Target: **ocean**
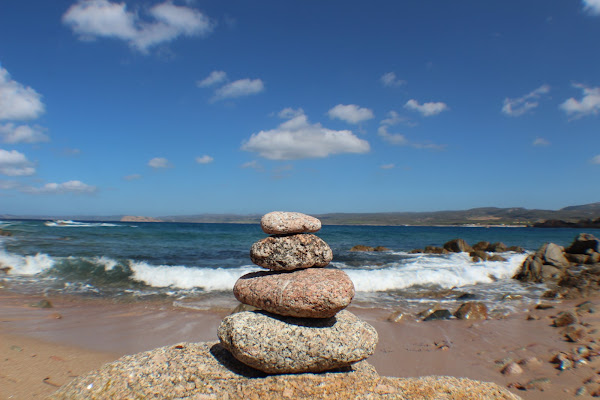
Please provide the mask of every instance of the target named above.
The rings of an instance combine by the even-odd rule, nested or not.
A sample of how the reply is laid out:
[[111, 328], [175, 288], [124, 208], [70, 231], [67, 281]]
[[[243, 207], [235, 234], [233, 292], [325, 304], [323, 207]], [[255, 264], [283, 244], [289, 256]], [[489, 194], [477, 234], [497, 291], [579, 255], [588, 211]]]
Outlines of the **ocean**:
[[[140, 223], [56, 221], [0, 221], [0, 229], [12, 235], [0, 237], [0, 267], [6, 270], [0, 277], [0, 287], [27, 294], [61, 294], [111, 298], [130, 301], [159, 298], [166, 299], [181, 307], [201, 308], [236, 305], [231, 290], [236, 280], [244, 274], [262, 269], [250, 262], [249, 249], [253, 243], [267, 236], [257, 224]], [[462, 301], [459, 297], [467, 293], [470, 298], [485, 302], [493, 313], [504, 314], [524, 309], [532, 302], [537, 302], [546, 288], [543, 284], [523, 284], [511, 278], [528, 254], [509, 252], [500, 254], [508, 261], [473, 262], [466, 253], [445, 255], [409, 254], [410, 250], [430, 245], [439, 246], [452, 239], [461, 238], [472, 244], [482, 241], [502, 242], [508, 246], [520, 246], [531, 253], [548, 241], [567, 247], [582, 230], [502, 227], [334, 226], [327, 225], [316, 234], [331, 246], [334, 256], [331, 266], [345, 270], [353, 281], [356, 289], [353, 305], [417, 311], [433, 304], [454, 308]], [[357, 244], [386, 247], [390, 251], [376, 252], [351, 252], [350, 248]], [[600, 230], [588, 229], [584, 231], [600, 237]]]

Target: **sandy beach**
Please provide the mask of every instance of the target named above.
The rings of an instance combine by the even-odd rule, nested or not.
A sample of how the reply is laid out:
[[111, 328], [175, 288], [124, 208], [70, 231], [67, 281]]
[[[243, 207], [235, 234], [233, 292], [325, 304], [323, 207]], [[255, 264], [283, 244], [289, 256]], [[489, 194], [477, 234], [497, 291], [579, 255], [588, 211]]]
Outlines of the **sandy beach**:
[[[79, 298], [66, 296], [46, 298], [16, 294], [3, 290], [0, 294], [0, 349], [2, 353], [0, 373], [0, 399], [44, 398], [75, 377], [125, 355], [184, 341], [196, 342], [216, 340], [216, 332], [219, 322], [230, 311], [227, 307], [199, 310], [173, 306], [172, 300], [141, 301], [125, 303], [102, 299]], [[554, 316], [564, 310], [571, 310], [582, 301], [566, 301], [544, 310], [532, 308], [530, 312], [515, 314], [503, 319], [490, 319], [483, 321], [466, 321], [456, 320], [419, 322], [411, 315], [398, 322], [388, 322], [387, 318], [393, 310], [348, 308], [376, 328], [380, 338], [376, 352], [369, 360], [382, 376], [409, 377], [431, 375], [445, 375], [494, 382], [508, 388], [525, 399], [564, 399], [574, 396], [577, 390], [584, 386], [588, 395], [600, 389], [600, 383], [583, 383], [597, 376], [600, 369], [600, 358], [596, 357], [575, 368], [561, 371], [550, 361], [559, 352], [570, 352], [582, 345], [595, 346], [600, 319], [594, 312], [579, 317], [589, 335], [579, 343], [569, 343], [561, 333], [562, 328], [552, 326]], [[523, 373], [504, 375], [499, 371], [510, 361], [520, 363]], [[42, 299], [50, 301], [52, 308], [33, 307]]]

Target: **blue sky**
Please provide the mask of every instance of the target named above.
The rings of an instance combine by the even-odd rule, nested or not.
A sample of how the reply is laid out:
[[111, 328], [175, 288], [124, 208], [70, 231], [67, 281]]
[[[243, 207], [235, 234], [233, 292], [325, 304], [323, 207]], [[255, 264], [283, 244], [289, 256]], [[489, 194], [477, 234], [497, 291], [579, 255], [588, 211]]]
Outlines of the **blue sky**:
[[293, 210], [311, 213], [448, 210], [487, 206], [555, 209], [600, 200], [600, 0], [454, 1], [218, 1], [8, 0], [0, 2], [0, 214], [170, 215], [205, 213], [261, 213], [273, 210]]

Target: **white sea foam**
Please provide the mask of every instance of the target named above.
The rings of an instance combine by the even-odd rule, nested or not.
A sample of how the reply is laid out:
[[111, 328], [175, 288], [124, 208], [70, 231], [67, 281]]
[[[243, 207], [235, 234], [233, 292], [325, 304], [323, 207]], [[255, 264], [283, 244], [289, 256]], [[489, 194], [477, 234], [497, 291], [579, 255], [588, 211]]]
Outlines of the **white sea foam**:
[[118, 261], [115, 260], [109, 257], [103, 256], [99, 257], [94, 257], [92, 260], [94, 263], [99, 264], [104, 266], [105, 271], [107, 271], [107, 272], [112, 270], [118, 265]]
[[347, 269], [342, 267], [348, 274], [354, 283], [356, 290], [360, 292], [373, 292], [403, 289], [413, 286], [438, 286], [444, 288], [458, 287], [482, 283], [490, 283], [497, 279], [511, 278], [528, 255], [522, 254], [504, 254], [509, 259], [504, 262], [500, 261], [472, 262], [468, 254], [464, 253], [457, 253], [449, 256], [437, 257], [420, 255], [400, 263], [394, 263], [384, 268], [374, 269]]
[[119, 226], [118, 224], [106, 223], [98, 223], [78, 222], [70, 220], [58, 220], [54, 221], [48, 221], [43, 224], [50, 227], [115, 227]]
[[244, 266], [236, 268], [199, 268], [180, 266], [169, 266], [165, 265], [157, 266], [152, 266], [145, 262], [130, 261], [129, 266], [133, 273], [130, 278], [154, 287], [169, 287], [179, 289], [186, 289], [201, 288], [207, 291], [212, 291], [231, 290], [239, 277], [247, 273], [258, 270], [258, 267], [248, 266]]
[[35, 275], [51, 268], [55, 265], [55, 260], [49, 255], [41, 253], [31, 256], [23, 256], [6, 252], [4, 249], [0, 248], [0, 267], [7, 267], [11, 268], [7, 271], [9, 275]]

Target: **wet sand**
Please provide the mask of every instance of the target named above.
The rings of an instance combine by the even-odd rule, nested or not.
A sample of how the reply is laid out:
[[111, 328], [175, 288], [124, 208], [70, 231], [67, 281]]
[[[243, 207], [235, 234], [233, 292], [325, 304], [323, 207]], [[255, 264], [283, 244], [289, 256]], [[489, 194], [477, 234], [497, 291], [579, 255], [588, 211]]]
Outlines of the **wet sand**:
[[[172, 300], [151, 300], [124, 303], [106, 299], [91, 299], [62, 296], [45, 298], [52, 303], [53, 308], [40, 308], [31, 306], [44, 298], [11, 293], [0, 289], [0, 399], [22, 399], [43, 398], [75, 377], [125, 355], [184, 341], [196, 342], [217, 340], [216, 331], [221, 320], [231, 309], [226, 306], [204, 310], [175, 307]], [[512, 391], [525, 399], [564, 399], [574, 397], [576, 391], [591, 377], [600, 377], [600, 357], [594, 357], [586, 364], [561, 372], [549, 361], [560, 351], [569, 352], [582, 345], [595, 346], [600, 337], [600, 313], [582, 315], [580, 319], [589, 335], [580, 343], [568, 343], [561, 334], [563, 328], [552, 327], [553, 318], [562, 310], [572, 310], [580, 301], [565, 301], [550, 309], [515, 314], [503, 319], [489, 319], [485, 321], [461, 321], [457, 320], [418, 322], [410, 316], [397, 323], [386, 321], [393, 310], [348, 308], [376, 328], [380, 338], [376, 352], [369, 360], [381, 375], [399, 377], [434, 375], [448, 375], [498, 383], [503, 386], [513, 386]], [[515, 375], [503, 375], [500, 371], [509, 360], [517, 362], [528, 358], [540, 360], [522, 366], [523, 372]], [[588, 394], [600, 389], [600, 382], [585, 385]], [[528, 390], [518, 390], [529, 382], [538, 379]], [[600, 299], [591, 299], [595, 305], [600, 304]]]

